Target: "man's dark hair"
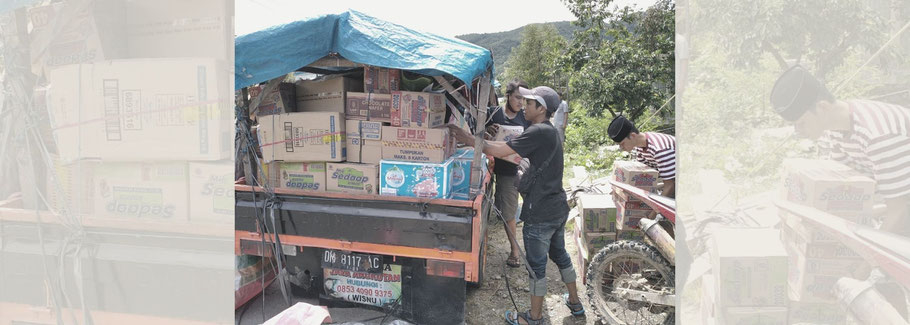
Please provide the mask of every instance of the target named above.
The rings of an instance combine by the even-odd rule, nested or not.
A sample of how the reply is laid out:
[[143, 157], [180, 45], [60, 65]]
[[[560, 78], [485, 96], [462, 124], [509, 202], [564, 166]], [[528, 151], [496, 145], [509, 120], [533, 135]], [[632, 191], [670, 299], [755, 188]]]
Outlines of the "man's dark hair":
[[771, 91], [770, 102], [775, 111], [785, 119], [791, 121], [796, 121], [805, 113], [813, 109], [818, 102], [824, 100], [832, 103], [836, 102], [836, 99], [823, 83], [801, 66], [795, 65], [781, 74]]

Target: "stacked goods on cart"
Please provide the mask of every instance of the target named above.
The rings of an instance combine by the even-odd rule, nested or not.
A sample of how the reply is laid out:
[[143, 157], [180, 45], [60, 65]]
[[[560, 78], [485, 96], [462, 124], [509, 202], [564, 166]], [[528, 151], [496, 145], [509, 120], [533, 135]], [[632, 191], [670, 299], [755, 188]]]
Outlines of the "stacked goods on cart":
[[[733, 228], [717, 227], [711, 231], [714, 235], [709, 247], [709, 254], [713, 267], [711, 276], [706, 276], [709, 280], [703, 283], [706, 291], [703, 296], [714, 303], [704, 307], [703, 313], [711, 315], [718, 324], [787, 324], [789, 302], [786, 294], [788, 265], [786, 250], [778, 239], [779, 230], [767, 228]], [[713, 288], [707, 286], [713, 284]]]
[[[648, 217], [653, 211], [648, 205], [637, 199], [621, 191], [614, 190], [613, 197], [616, 209], [616, 227], [618, 231], [636, 231], [639, 227], [639, 219]], [[656, 194], [658, 187], [658, 172], [654, 169], [647, 166], [639, 162], [617, 160], [614, 164], [614, 179], [619, 182], [631, 185]]]
[[[788, 252], [790, 267], [788, 279], [788, 291], [791, 302], [791, 321], [829, 320], [831, 324], [844, 324], [846, 318], [844, 312], [824, 313], [824, 309], [841, 311], [832, 290], [838, 278], [847, 276], [862, 277], [858, 272], [864, 269], [865, 263], [861, 257], [823, 230], [789, 212], [781, 211], [781, 238]], [[785, 161], [784, 187], [781, 194], [782, 199], [812, 207], [837, 217], [863, 224], [872, 223], [869, 219], [873, 209], [874, 181], [841, 164], [825, 160], [792, 159]]]
[[586, 271], [586, 266], [597, 252], [616, 240], [639, 240], [643, 238], [643, 233], [630, 231], [618, 232], [617, 227], [617, 209], [609, 194], [579, 194], [577, 201], [577, 208], [579, 215], [575, 216], [574, 236], [578, 250], [577, 261], [581, 267], [583, 278]]
[[441, 93], [398, 90], [402, 81], [402, 71], [366, 65], [362, 79], [346, 75], [328, 75], [312, 80], [299, 80], [294, 84], [280, 83], [271, 96], [265, 96], [256, 109], [258, 122], [257, 131], [264, 163], [259, 177], [276, 188], [293, 188], [305, 190], [430, 198], [447, 198], [468, 199], [465, 173], [470, 172], [469, 153], [463, 151], [456, 160], [454, 139], [445, 125], [446, 97]]

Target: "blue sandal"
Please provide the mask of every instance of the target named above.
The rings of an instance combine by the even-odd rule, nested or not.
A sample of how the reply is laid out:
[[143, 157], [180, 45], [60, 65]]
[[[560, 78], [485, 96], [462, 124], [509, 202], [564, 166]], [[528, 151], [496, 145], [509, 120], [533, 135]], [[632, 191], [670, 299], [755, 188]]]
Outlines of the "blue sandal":
[[569, 298], [569, 294], [567, 293], [563, 295], [563, 297], [566, 305], [569, 309], [572, 315], [575, 316], [581, 316], [585, 315], [585, 312], [583, 304], [579, 301], [579, 303], [578, 304], [574, 304], [570, 303]]
[[520, 319], [524, 319], [528, 325], [544, 325], [544, 318], [542, 317], [536, 320], [532, 319], [530, 315], [530, 309], [526, 312], [514, 313], [510, 310], [505, 311], [505, 319], [507, 324], [514, 325], [520, 325]]

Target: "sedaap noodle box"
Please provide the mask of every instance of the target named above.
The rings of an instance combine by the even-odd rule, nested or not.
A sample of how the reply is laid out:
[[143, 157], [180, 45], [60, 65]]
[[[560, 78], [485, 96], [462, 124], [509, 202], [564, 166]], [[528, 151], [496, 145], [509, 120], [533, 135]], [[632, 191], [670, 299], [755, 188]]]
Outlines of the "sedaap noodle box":
[[327, 167], [326, 174], [327, 190], [331, 192], [340, 192], [360, 194], [377, 194], [376, 189], [378, 184], [377, 180], [378, 170], [377, 165], [373, 164], [345, 163], [329, 163]]
[[657, 185], [658, 171], [639, 162], [633, 161], [625, 161], [619, 160], [614, 163], [614, 175], [616, 180], [620, 182], [632, 185], [639, 188], [650, 190]]

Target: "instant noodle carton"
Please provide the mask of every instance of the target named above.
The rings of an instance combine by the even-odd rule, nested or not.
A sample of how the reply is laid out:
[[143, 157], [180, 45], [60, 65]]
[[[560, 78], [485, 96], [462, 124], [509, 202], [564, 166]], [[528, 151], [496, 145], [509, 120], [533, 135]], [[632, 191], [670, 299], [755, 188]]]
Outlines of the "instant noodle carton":
[[344, 163], [328, 163], [326, 172], [327, 191], [334, 192], [340, 192], [360, 194], [377, 194], [378, 180], [378, 166], [374, 164]]
[[393, 91], [391, 95], [391, 126], [422, 128], [433, 128], [441, 126], [445, 124], [446, 107], [444, 94], [419, 92]]
[[639, 162], [633, 161], [628, 161], [618, 160], [614, 162], [614, 175], [616, 180], [620, 182], [632, 185], [636, 187], [651, 190], [657, 185], [658, 175], [658, 171]]
[[317, 191], [326, 191], [326, 163], [322, 162], [315, 162], [311, 163], [301, 162], [283, 162], [277, 161], [263, 165], [263, 171], [264, 177], [271, 186], [275, 188], [287, 188]]

